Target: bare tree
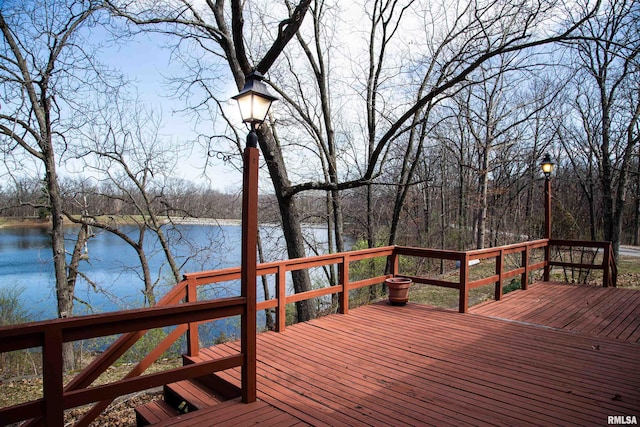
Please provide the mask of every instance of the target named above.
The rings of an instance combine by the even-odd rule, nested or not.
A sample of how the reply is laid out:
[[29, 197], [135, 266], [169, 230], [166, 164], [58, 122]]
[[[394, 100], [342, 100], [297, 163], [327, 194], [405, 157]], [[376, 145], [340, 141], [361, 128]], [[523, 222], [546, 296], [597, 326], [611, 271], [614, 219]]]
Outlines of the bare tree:
[[[307, 60], [284, 65], [312, 69], [315, 79], [291, 79], [299, 84], [287, 88], [300, 93], [284, 96], [303, 108], [315, 107], [314, 125], [322, 124], [321, 133], [308, 128], [308, 139], [301, 138], [297, 144], [303, 150], [325, 149], [329, 156], [318, 156], [317, 170], [327, 171], [314, 178], [291, 182], [290, 173], [300, 165], [299, 157], [286, 152], [279, 134], [287, 120], [281, 119], [259, 130], [259, 141], [277, 200], [290, 258], [305, 256], [304, 244], [296, 195], [309, 190], [319, 190], [335, 195], [344, 190], [369, 186], [382, 176], [391, 147], [423, 123], [425, 110], [466, 85], [473, 73], [489, 60], [518, 52], [527, 55], [531, 49], [573, 38], [578, 28], [591, 18], [597, 7], [574, 17], [575, 10], [561, 10], [555, 2], [541, 2], [534, 7], [527, 1], [448, 2], [380, 1], [357, 3], [348, 6], [370, 19], [366, 27], [367, 41], [360, 45], [366, 54], [341, 55], [356, 73], [348, 78], [354, 89], [349, 104], [357, 119], [367, 116], [367, 124], [343, 125], [342, 129], [360, 129], [361, 133], [345, 135], [355, 148], [361, 140], [365, 150], [352, 149], [349, 160], [342, 163], [351, 169], [340, 174], [331, 160], [334, 145], [326, 144], [335, 134], [337, 113], [331, 111], [346, 103], [338, 103], [328, 94], [332, 84], [326, 55], [319, 54], [328, 39], [320, 39], [326, 26], [328, 2], [268, 3], [269, 16], [286, 13], [286, 18], [275, 21], [261, 10], [267, 3], [252, 3], [213, 1], [201, 4], [184, 0], [159, 5], [143, 2], [113, 2], [114, 9], [145, 28], [178, 37], [179, 43], [198, 53], [197, 61], [190, 57], [189, 67], [193, 72], [181, 87], [180, 93], [191, 93], [197, 87], [204, 94], [195, 104], [224, 117], [222, 74], [209, 75], [206, 68], [227, 69], [239, 89], [246, 74], [254, 68], [261, 72], [272, 70], [273, 77], [283, 75], [283, 61], [273, 64], [285, 47], [288, 40], [297, 35]], [[296, 293], [311, 288], [307, 277], [293, 277]], [[311, 8], [317, 22], [301, 28], [306, 11]], [[298, 319], [309, 318], [312, 307], [298, 307]], [[414, 30], [406, 33], [397, 30], [407, 24]], [[233, 140], [240, 141], [236, 130], [229, 127]], [[307, 95], [305, 104], [299, 103], [303, 91]], [[370, 196], [367, 211], [372, 215], [372, 200]], [[401, 50], [390, 57], [391, 47]], [[245, 22], [251, 24], [251, 31], [245, 31]], [[294, 76], [304, 75], [301, 68]], [[374, 233], [371, 229], [368, 234], [370, 241]], [[423, 34], [414, 32], [419, 27]]]
[[[518, 163], [519, 151], [525, 147], [525, 140], [532, 137], [528, 133], [527, 129], [539, 113], [547, 107], [554, 97], [554, 93], [533, 93], [525, 90], [527, 81], [531, 80], [527, 71], [527, 64], [512, 56], [499, 58], [494, 64], [487, 62], [473, 76], [479, 83], [468, 86], [457, 99], [460, 115], [464, 120], [463, 125], [469, 132], [471, 137], [467, 151], [472, 152], [475, 158], [467, 165], [474, 171], [477, 178], [475, 198], [475, 214], [476, 248], [483, 248], [488, 241], [487, 232], [492, 219], [505, 216], [499, 211], [489, 219], [489, 204], [493, 200], [492, 206], [497, 206], [499, 210], [506, 210], [510, 203], [494, 203], [506, 193], [506, 188], [518, 180], [519, 171], [513, 171], [516, 175], [506, 172]], [[493, 236], [499, 230], [495, 227], [491, 229]]]
[[[212, 55], [221, 59], [239, 90], [244, 84], [245, 77], [254, 70], [264, 74], [269, 70], [289, 41], [294, 37], [304, 18], [312, 0], [302, 0], [296, 6], [289, 9], [276, 27], [278, 31], [268, 48], [257, 46], [254, 53], [246, 43], [250, 38], [245, 32], [245, 3], [239, 0], [233, 0], [227, 6], [223, 0], [210, 1], [203, 5], [185, 0], [168, 1], [160, 7], [154, 2], [110, 2], [114, 12], [127, 17], [133, 22], [150, 30], [173, 34], [185, 42], [195, 40], [195, 45]], [[283, 156], [273, 132], [269, 126], [261, 126], [258, 130], [259, 144], [269, 170], [279, 204], [284, 233], [290, 258], [305, 257], [305, 251], [300, 218], [293, 194], [286, 192], [290, 184]], [[207, 81], [199, 75], [204, 69], [197, 67], [195, 71], [196, 75], [185, 84], [188, 88], [198, 87], [205, 92], [206, 96], [203, 104], [211, 100], [215, 105], [220, 104]], [[311, 282], [307, 271], [297, 271], [292, 274], [296, 293], [311, 290]], [[304, 321], [313, 317], [313, 306], [311, 300], [297, 303], [298, 320]], [[263, 57], [254, 61], [255, 57]]]
[[[72, 116], [81, 106], [83, 99], [101, 82], [91, 46], [84, 37], [83, 28], [96, 23], [101, 2], [74, 0], [54, 1], [4, 2], [0, 12], [0, 31], [2, 35], [0, 50], [0, 84], [3, 88], [0, 116], [0, 130], [2, 149], [5, 154], [13, 156], [31, 156], [43, 165], [46, 189], [52, 224], [52, 252], [56, 285], [57, 309], [59, 317], [73, 316], [75, 278], [68, 276], [64, 240], [62, 201], [57, 168], [61, 153], [65, 150], [67, 132], [81, 124], [74, 121]], [[66, 346], [64, 353], [65, 366], [71, 367], [73, 363], [72, 346]]]
[[[385, 48], [373, 49], [370, 42], [366, 48], [376, 53], [368, 63], [373, 65], [373, 71], [361, 87], [367, 88], [366, 82], [376, 81], [376, 64], [380, 64], [381, 69], [396, 70], [396, 75], [391, 70], [380, 85], [374, 84], [362, 93], [371, 94], [367, 99], [365, 108], [373, 108], [366, 117], [376, 116], [376, 120], [369, 119], [365, 139], [369, 144], [369, 149], [362, 164], [366, 165], [355, 179], [343, 180], [336, 185], [322, 181], [303, 182], [292, 186], [290, 191], [296, 193], [313, 189], [347, 189], [372, 184], [381, 174], [382, 168], [386, 168], [390, 145], [402, 141], [403, 135], [409, 134], [426, 119], [421, 112], [468, 84], [474, 72], [491, 59], [518, 52], [529, 54], [528, 50], [572, 37], [576, 29], [592, 16], [593, 10], [573, 20], [568, 19], [565, 28], [555, 28], [557, 32], [541, 37], [537, 26], [550, 16], [553, 9], [552, 4], [532, 12], [524, 4], [504, 3], [495, 4], [478, 3], [462, 5], [457, 8], [448, 3], [421, 11], [426, 18], [420, 21], [430, 23], [425, 34], [433, 36], [423, 40], [418, 38], [412, 42], [419, 46], [417, 50], [421, 53], [428, 51], [429, 55], [419, 55], [415, 60], [411, 55], [412, 49], [407, 49], [406, 62], [413, 61], [403, 68], [394, 68], [381, 62]], [[371, 19], [376, 23], [389, 25], [387, 33], [382, 29], [381, 34], [393, 35], [401, 15], [389, 15], [393, 10], [402, 11], [400, 2], [375, 2], [379, 7], [378, 14]], [[380, 108], [373, 101], [388, 91], [401, 100], [395, 103], [389, 102]], [[460, 11], [454, 20], [448, 19], [447, 14], [452, 10]], [[403, 83], [405, 88], [401, 94], [389, 89], [399, 87]], [[414, 8], [409, 16], [414, 16], [421, 10]], [[418, 74], [417, 83], [407, 77]], [[402, 70], [408, 68], [413, 72], [404, 74]], [[397, 77], [397, 84], [392, 84], [393, 77]], [[424, 85], [424, 91], [420, 92], [420, 85]]]
[[617, 257], [620, 240], [623, 213], [626, 203], [629, 170], [633, 153], [640, 140], [638, 125], [640, 114], [640, 94], [638, 87], [640, 68], [640, 5], [635, 1], [606, 1], [601, 13], [587, 25], [581, 28], [581, 40], [573, 44], [579, 67], [575, 72], [580, 84], [576, 86], [576, 105], [584, 132], [588, 137], [591, 153], [597, 160], [602, 196], [602, 207], [604, 239], [612, 242]]
[[[101, 109], [100, 118], [84, 128], [82, 140], [74, 150], [79, 160], [83, 162], [85, 170], [103, 183], [110, 193], [102, 193], [101, 197], [107, 197], [113, 202], [107, 206], [107, 210], [97, 211], [95, 207], [86, 206], [86, 213], [81, 217], [75, 217], [67, 210], [69, 220], [105, 230], [120, 237], [136, 251], [143, 274], [145, 302], [151, 305], [155, 304], [155, 289], [161, 276], [154, 280], [150, 271], [144, 244], [146, 232], [150, 231], [159, 242], [164, 259], [168, 264], [174, 284], [181, 279], [180, 268], [164, 229], [166, 224], [172, 221], [171, 213], [175, 214], [178, 209], [173, 209], [168, 198], [164, 197], [164, 189], [177, 166], [178, 156], [186, 147], [177, 141], [167, 144], [159, 134], [161, 115], [145, 108], [138, 102], [128, 102], [114, 99], [109, 108]], [[137, 238], [133, 238], [115, 222], [107, 220], [117, 214], [113, 209], [116, 204], [130, 207], [127, 222], [134, 224], [139, 232]]]

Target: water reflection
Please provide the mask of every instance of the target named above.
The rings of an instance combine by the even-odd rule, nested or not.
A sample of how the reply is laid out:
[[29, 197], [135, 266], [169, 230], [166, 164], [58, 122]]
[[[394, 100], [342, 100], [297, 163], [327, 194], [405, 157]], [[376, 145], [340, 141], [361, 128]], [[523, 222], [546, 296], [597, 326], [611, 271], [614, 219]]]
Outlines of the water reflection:
[[[144, 301], [142, 292], [143, 283], [136, 251], [120, 238], [110, 233], [94, 229], [95, 237], [89, 240], [87, 247], [87, 260], [81, 264], [81, 270], [91, 281], [80, 279], [76, 287], [76, 296], [87, 304], [76, 304], [75, 314], [84, 314], [140, 307]], [[47, 319], [56, 317], [53, 267], [49, 231], [46, 227], [0, 228], [0, 287], [23, 287], [22, 299], [34, 319]], [[167, 229], [167, 238], [183, 273], [240, 266], [240, 246], [241, 230], [239, 226], [182, 225], [172, 229]], [[162, 254], [160, 244], [151, 232], [147, 232], [143, 243], [154, 279], [158, 285], [156, 295], [163, 295], [174, 283], [170, 270]], [[262, 226], [263, 242], [270, 261], [284, 258], [286, 253], [281, 231], [278, 227]], [[205, 287], [200, 290], [202, 298], [212, 298], [239, 294], [239, 281]], [[307, 231], [314, 240], [326, 246], [326, 230], [309, 227]], [[69, 227], [67, 231], [67, 252], [71, 253], [78, 227]], [[137, 241], [139, 231], [134, 225], [125, 229], [128, 236]], [[259, 294], [262, 299], [262, 287], [258, 286]], [[268, 279], [273, 287], [272, 278]]]

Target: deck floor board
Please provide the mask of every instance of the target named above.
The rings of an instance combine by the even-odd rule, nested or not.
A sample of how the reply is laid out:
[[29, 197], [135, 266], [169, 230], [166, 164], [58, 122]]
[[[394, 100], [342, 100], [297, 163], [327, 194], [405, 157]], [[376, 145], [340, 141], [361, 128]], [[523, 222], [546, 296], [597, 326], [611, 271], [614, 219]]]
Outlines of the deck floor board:
[[531, 284], [527, 291], [514, 291], [504, 296], [502, 301], [485, 303], [470, 309], [471, 313], [497, 318], [535, 324], [584, 334], [589, 336], [608, 337], [625, 341], [640, 342], [640, 333], [636, 333], [640, 327], [640, 290], [617, 288], [609, 288], [553, 282]]
[[[216, 408], [198, 411], [171, 425], [188, 426], [189, 417], [199, 425], [249, 425], [257, 421], [264, 425], [368, 425], [473, 425], [492, 426], [579, 425], [589, 426], [606, 425], [610, 415], [632, 415], [640, 418], [640, 345], [637, 341], [640, 293], [621, 289], [600, 289], [566, 285], [533, 285], [528, 291], [509, 293], [502, 301], [481, 305], [464, 314], [411, 303], [401, 308], [382, 303], [351, 310], [349, 315], [333, 315], [288, 327], [283, 333], [268, 332], [258, 335], [258, 400], [257, 404], [228, 406], [222, 415], [215, 415]], [[231, 342], [200, 350], [202, 359], [238, 353], [239, 342]], [[219, 373], [222, 377], [239, 386], [240, 369], [234, 369]]]

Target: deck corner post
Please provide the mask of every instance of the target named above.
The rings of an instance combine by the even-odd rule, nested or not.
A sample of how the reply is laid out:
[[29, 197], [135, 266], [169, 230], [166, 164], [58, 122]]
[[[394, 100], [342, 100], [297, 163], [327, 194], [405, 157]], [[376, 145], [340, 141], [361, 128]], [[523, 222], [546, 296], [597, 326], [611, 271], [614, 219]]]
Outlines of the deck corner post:
[[257, 309], [256, 304], [257, 292], [256, 288], [257, 276], [258, 190], [259, 151], [256, 147], [248, 145], [244, 150], [242, 216], [241, 279], [241, 294], [246, 299], [244, 312], [241, 317], [241, 351], [244, 357], [242, 369], [242, 403], [249, 403], [255, 402], [257, 398], [257, 362], [256, 358], [257, 336]]
[[468, 266], [469, 258], [468, 253], [465, 252], [461, 258], [460, 263], [459, 304], [459, 313], [467, 313], [468, 311], [469, 282], [468, 277]]
[[548, 282], [550, 279], [550, 271], [551, 267], [550, 264], [551, 252], [550, 248], [551, 244], [551, 240], [548, 239], [544, 248], [544, 259], [543, 280], [544, 282]]
[[394, 247], [392, 254], [389, 256], [388, 263], [388, 268], [390, 268], [390, 271], [387, 271], [387, 274], [391, 274], [394, 277], [398, 275], [399, 271], [399, 257], [397, 251], [397, 247]]

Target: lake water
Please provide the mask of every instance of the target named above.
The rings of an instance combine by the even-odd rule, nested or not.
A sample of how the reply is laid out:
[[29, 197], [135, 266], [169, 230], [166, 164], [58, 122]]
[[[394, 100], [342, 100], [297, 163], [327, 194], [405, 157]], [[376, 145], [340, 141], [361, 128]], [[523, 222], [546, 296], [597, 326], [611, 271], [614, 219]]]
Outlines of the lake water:
[[[74, 313], [79, 314], [119, 310], [143, 306], [142, 282], [138, 260], [135, 251], [116, 235], [94, 229], [95, 236], [89, 240], [87, 247], [88, 261], [81, 264], [81, 271], [100, 286], [94, 289], [86, 280], [79, 279], [76, 289], [76, 297], [88, 304], [76, 303]], [[50, 237], [47, 228], [2, 228], [0, 232], [0, 288], [21, 288], [21, 300], [33, 320], [56, 318], [56, 305]], [[193, 225], [180, 225], [166, 233], [183, 273], [240, 266], [241, 226]], [[145, 247], [154, 279], [159, 283], [156, 293], [158, 299], [170, 289], [172, 282], [168, 267], [164, 262], [157, 239], [148, 231], [145, 238]], [[286, 258], [282, 234], [278, 227], [261, 226], [261, 231], [265, 252], [270, 255], [268, 261]], [[207, 287], [207, 297], [238, 295], [239, 283]], [[308, 227], [306, 232], [322, 246], [326, 248], [326, 229]], [[67, 252], [71, 252], [76, 228], [68, 228]], [[131, 226], [127, 231], [130, 236], [137, 239], [137, 231]], [[259, 299], [263, 299], [261, 286], [258, 286]]]

